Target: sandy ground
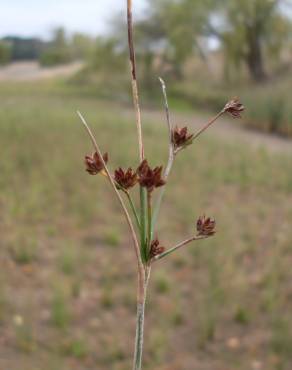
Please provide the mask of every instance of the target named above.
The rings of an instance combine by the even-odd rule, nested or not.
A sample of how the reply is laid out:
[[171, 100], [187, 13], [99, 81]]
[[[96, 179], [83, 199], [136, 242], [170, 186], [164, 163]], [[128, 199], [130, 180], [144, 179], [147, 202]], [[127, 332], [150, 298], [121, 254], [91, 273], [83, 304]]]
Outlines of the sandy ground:
[[13, 63], [7, 66], [0, 68], [0, 81], [32, 81], [42, 79], [47, 79], [57, 77], [66, 77], [71, 75], [78, 71], [82, 66], [82, 62], [75, 62], [71, 64], [55, 67], [48, 68], [42, 67], [36, 62], [26, 61], [28, 62], [21, 62]]

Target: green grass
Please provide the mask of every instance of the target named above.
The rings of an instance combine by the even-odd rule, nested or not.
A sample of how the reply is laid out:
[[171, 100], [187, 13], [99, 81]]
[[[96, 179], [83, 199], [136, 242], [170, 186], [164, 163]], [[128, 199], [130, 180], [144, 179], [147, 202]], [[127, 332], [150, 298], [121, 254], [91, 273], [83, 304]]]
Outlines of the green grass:
[[[116, 200], [102, 177], [91, 177], [84, 171], [83, 156], [92, 151], [91, 145], [75, 113], [77, 109], [82, 111], [95, 132], [102, 150], [109, 152], [111, 170], [120, 166], [138, 166], [134, 117], [122, 106], [97, 99], [64, 83], [1, 85], [0, 142], [2, 150], [0, 183], [1, 255], [6, 262], [1, 269], [0, 278], [1, 325], [4, 334], [9, 332], [13, 315], [21, 315], [28, 326], [11, 336], [0, 349], [0, 366], [13, 370], [38, 368], [68, 370], [73, 357], [75, 368], [126, 370], [130, 368], [134, 332], [136, 269], [130, 236]], [[164, 268], [154, 267], [147, 310], [145, 369], [160, 369], [171, 366], [175, 369], [194, 369], [194, 361], [198, 358], [205, 369], [223, 370], [235, 363], [238, 370], [246, 370], [254, 360], [262, 361], [266, 368], [273, 368], [275, 361], [288, 370], [292, 323], [289, 313], [292, 309], [291, 293], [292, 185], [291, 158], [215, 137], [211, 131], [180, 155], [170, 178], [157, 232], [163, 244], [167, 247], [193, 233], [197, 217], [204, 213], [216, 217], [219, 231], [214, 238], [189, 246], [161, 263]], [[146, 155], [154, 166], [164, 162], [167, 155], [167, 132], [164, 124], [155, 121], [144, 123]], [[232, 337], [240, 337], [240, 350], [234, 351], [224, 344]]]

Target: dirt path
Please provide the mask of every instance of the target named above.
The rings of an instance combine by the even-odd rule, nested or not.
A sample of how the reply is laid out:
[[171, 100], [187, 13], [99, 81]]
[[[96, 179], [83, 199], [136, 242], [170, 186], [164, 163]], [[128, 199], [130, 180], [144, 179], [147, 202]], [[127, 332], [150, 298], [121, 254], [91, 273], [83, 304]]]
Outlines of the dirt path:
[[48, 68], [42, 67], [36, 62], [27, 61], [29, 62], [20, 62], [12, 63], [4, 67], [0, 67], [0, 81], [32, 81], [44, 79], [48, 79], [58, 77], [68, 77], [73, 74], [77, 72], [82, 66], [82, 62], [76, 62], [66, 65]]
[[[245, 129], [244, 126], [237, 121], [224, 117], [209, 130], [208, 134], [218, 137], [223, 140], [237, 142], [242, 142], [247, 145], [257, 147], [261, 147], [271, 152], [275, 152], [292, 154], [292, 140], [272, 135]], [[82, 63], [76, 62], [68, 65], [49, 68], [40, 67], [38, 63], [34, 62], [17, 62], [0, 68], [0, 83], [3, 81], [31, 81], [62, 77], [68, 77], [76, 72], [82, 67]], [[209, 117], [205, 114], [191, 113], [180, 113], [176, 112], [172, 114], [172, 120], [175, 124], [182, 125], [191, 124], [196, 128], [201, 127], [202, 123], [206, 122]], [[143, 116], [146, 120], [158, 122], [160, 121], [165, 122], [165, 117], [163, 107], [160, 111], [156, 110], [147, 109], [143, 111]], [[133, 111], [129, 109], [123, 109], [125, 115], [131, 119], [133, 115]]]

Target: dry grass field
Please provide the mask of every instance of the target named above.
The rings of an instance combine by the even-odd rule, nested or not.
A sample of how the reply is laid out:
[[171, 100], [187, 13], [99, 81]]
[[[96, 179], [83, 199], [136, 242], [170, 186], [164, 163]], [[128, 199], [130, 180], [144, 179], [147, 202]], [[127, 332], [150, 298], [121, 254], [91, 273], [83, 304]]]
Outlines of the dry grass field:
[[[118, 204], [102, 177], [89, 177], [85, 171], [82, 158], [93, 150], [75, 112], [78, 108], [85, 114], [93, 129], [103, 150], [110, 153], [109, 165], [112, 170], [118, 166], [138, 166], [134, 117], [129, 114], [129, 109], [120, 105], [100, 100], [60, 83], [50, 82], [31, 83], [3, 83], [0, 87], [0, 140], [1, 150], [0, 199], [0, 370], [129, 370], [131, 363], [135, 325], [135, 261], [128, 232]], [[171, 176], [157, 233], [165, 246], [192, 234], [196, 218], [205, 212], [217, 219], [218, 231], [215, 237], [187, 247], [154, 267], [147, 310], [146, 327], [145, 370], [292, 370], [292, 245], [292, 185], [291, 152], [271, 151], [267, 145], [249, 145], [248, 139], [241, 142], [240, 135], [230, 138], [220, 134], [217, 126], [180, 155]], [[147, 155], [153, 165], [165, 162], [167, 154], [167, 134], [162, 112], [160, 121], [158, 115], [147, 115], [144, 124]]]

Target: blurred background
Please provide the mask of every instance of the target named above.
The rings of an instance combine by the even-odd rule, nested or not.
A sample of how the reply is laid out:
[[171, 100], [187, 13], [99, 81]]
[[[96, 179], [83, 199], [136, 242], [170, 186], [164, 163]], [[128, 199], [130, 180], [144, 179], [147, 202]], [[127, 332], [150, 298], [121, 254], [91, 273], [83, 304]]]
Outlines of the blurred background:
[[[153, 165], [165, 164], [167, 157], [167, 131], [158, 75], [167, 82], [172, 123], [187, 126], [193, 132], [219, 111], [230, 98], [238, 95], [246, 108], [242, 121], [223, 117], [203, 136], [179, 155], [169, 182], [156, 234], [167, 248], [193, 234], [196, 218], [205, 213], [216, 218], [219, 230], [215, 237], [190, 246], [156, 265], [153, 270], [147, 309], [145, 355], [145, 370], [292, 370], [292, 252], [292, 140], [292, 2], [287, 0], [134, 0], [135, 36], [144, 133], [147, 157]], [[136, 267], [129, 234], [119, 207], [103, 178], [87, 176], [83, 163], [84, 155], [92, 153], [91, 145], [76, 115], [76, 109], [81, 110], [90, 123], [103, 151], [109, 151], [109, 168], [138, 166], [135, 119], [132, 107], [126, 31], [126, 0], [56, 0], [38, 2], [34, 0], [11, 0], [1, 5], [0, 46], [0, 143], [2, 151], [0, 182], [0, 370], [125, 370], [131, 368], [135, 321]]]

